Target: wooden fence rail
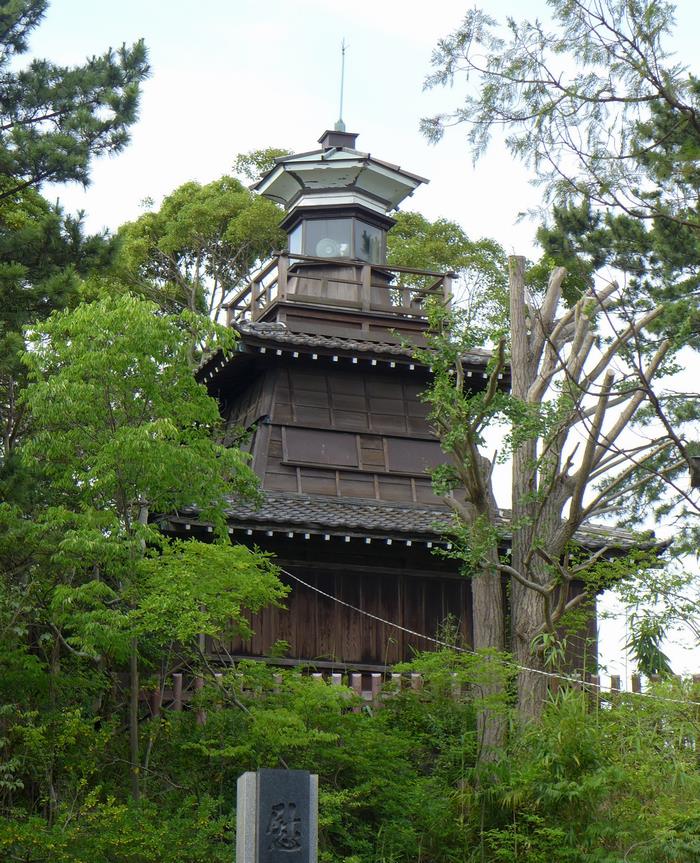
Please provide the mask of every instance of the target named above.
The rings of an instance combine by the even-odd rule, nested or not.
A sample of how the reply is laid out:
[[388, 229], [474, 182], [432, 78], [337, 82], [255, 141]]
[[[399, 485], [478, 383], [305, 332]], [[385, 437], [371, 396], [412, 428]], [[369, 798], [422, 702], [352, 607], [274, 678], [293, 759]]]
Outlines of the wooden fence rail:
[[[420, 691], [424, 685], [424, 677], [418, 673], [345, 672], [311, 672], [307, 676], [334, 686], [347, 686], [367, 705], [377, 708], [381, 707], [383, 701], [401, 690]], [[200, 676], [186, 676], [181, 673], [173, 673], [166, 684], [155, 690], [141, 690], [141, 700], [148, 705], [150, 718], [158, 718], [164, 710], [179, 712], [189, 707], [191, 702], [205, 689], [205, 679]], [[586, 679], [572, 683], [566, 680], [559, 682], [553, 677], [550, 686], [550, 692], [554, 693], [570, 686], [589, 691], [593, 703], [614, 704], [620, 694], [626, 691], [635, 694], [643, 692], [641, 674], [632, 674], [629, 690], [622, 690], [621, 675], [610, 675], [606, 684], [599, 675], [588, 675]], [[469, 688], [468, 684], [463, 685], [454, 673], [452, 687], [452, 696], [459, 699]], [[202, 725], [206, 720], [206, 711], [199, 706], [197, 710], [197, 721]], [[221, 684], [224, 673], [218, 672], [209, 684]], [[700, 675], [692, 675], [692, 683], [700, 687]], [[651, 676], [650, 683], [661, 682], [660, 676]], [[354, 704], [353, 710], [358, 713], [363, 707]], [[275, 675], [275, 679], [281, 684], [282, 675]]]

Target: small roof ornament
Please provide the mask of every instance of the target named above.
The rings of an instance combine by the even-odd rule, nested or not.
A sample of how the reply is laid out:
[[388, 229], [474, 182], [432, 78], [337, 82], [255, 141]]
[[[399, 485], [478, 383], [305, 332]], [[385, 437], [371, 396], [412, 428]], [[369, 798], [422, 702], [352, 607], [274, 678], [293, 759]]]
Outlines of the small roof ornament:
[[336, 122], [334, 128], [337, 132], [346, 133], [346, 127], [342, 118], [343, 114], [344, 79], [346, 45], [344, 37], [341, 43], [341, 68], [340, 91], [340, 97], [339, 118]]

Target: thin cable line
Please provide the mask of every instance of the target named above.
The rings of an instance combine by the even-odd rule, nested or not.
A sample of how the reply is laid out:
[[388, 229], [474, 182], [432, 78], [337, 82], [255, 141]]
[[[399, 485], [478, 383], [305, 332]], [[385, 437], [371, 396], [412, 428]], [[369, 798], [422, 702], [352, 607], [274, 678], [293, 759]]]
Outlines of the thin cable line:
[[[473, 656], [482, 656], [477, 651], [455, 645], [405, 627], [397, 623], [382, 618], [372, 613], [353, 605], [314, 586], [279, 566], [280, 571], [301, 585], [349, 609], [385, 625], [392, 627], [407, 634], [415, 636], [442, 647]], [[569, 682], [581, 686], [588, 687], [604, 692], [603, 686], [599, 683], [588, 682], [576, 677], [529, 667], [498, 657], [493, 657], [496, 661], [507, 667], [520, 671], [525, 671], [541, 675], [545, 677]], [[651, 693], [627, 691], [621, 694], [643, 697], [653, 700], [700, 707], [700, 702], [689, 700], [655, 695]]]

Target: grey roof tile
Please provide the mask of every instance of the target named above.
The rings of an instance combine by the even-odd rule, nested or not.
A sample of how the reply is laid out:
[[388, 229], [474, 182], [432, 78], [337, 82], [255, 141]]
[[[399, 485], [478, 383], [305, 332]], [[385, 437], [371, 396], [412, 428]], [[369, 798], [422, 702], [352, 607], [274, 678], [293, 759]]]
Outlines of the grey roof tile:
[[[232, 526], [256, 527], [260, 529], [304, 528], [310, 532], [325, 532], [333, 534], [364, 533], [385, 537], [420, 538], [435, 541], [443, 539], [452, 521], [452, 513], [447, 507], [425, 506], [358, 499], [353, 500], [302, 494], [265, 492], [260, 505], [232, 501], [227, 511]], [[634, 547], [661, 548], [663, 544], [653, 538], [641, 541], [630, 531], [605, 525], [585, 525], [575, 536], [582, 544], [591, 549], [607, 547], [622, 550]], [[501, 523], [504, 529], [504, 539], [508, 537], [509, 511], [501, 511]]]
[[[329, 336], [292, 332], [279, 323], [239, 323], [234, 326], [241, 335], [273, 342], [277, 344], [320, 349], [370, 353], [400, 356], [411, 358], [411, 349], [393, 342], [375, 341], [334, 336]], [[485, 365], [492, 355], [488, 350], [473, 350], [464, 356], [464, 361], [474, 364]]]

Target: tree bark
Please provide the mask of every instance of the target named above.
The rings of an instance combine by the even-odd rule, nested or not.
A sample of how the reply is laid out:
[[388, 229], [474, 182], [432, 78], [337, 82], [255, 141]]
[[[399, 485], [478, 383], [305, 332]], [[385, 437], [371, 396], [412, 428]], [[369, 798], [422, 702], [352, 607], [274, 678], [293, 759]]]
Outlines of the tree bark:
[[[505, 611], [500, 572], [495, 568], [485, 568], [473, 577], [471, 581], [474, 646], [476, 650], [488, 649], [503, 652], [505, 645]], [[503, 669], [498, 659], [485, 656], [481, 689], [483, 704], [477, 715], [477, 728], [481, 761], [492, 761], [497, 751], [504, 743], [506, 726], [503, 705], [498, 703], [503, 698], [504, 684]], [[496, 550], [491, 556], [495, 558], [492, 562], [498, 563], [498, 554]]]
[[[512, 652], [520, 669], [517, 683], [519, 716], [526, 721], [538, 719], [547, 696], [547, 677], [536, 672], [544, 670], [541, 656], [532, 651], [532, 641], [544, 617], [542, 595], [513, 579], [511, 593]], [[534, 434], [514, 449], [512, 472], [512, 567], [519, 572], [526, 573], [531, 580], [539, 581], [537, 568], [526, 560], [535, 540], [533, 525], [537, 502], [536, 439]], [[534, 322], [530, 319], [526, 303], [524, 281], [525, 257], [511, 256], [509, 260], [511, 331], [511, 392], [513, 397], [524, 403], [528, 401], [528, 392], [537, 372], [532, 349], [532, 329]]]
[[139, 744], [139, 683], [138, 660], [138, 640], [134, 637], [131, 642], [130, 659], [130, 685], [129, 718], [130, 766], [130, 778], [131, 796], [137, 803], [140, 799], [140, 783], [139, 779], [140, 767]]

